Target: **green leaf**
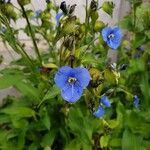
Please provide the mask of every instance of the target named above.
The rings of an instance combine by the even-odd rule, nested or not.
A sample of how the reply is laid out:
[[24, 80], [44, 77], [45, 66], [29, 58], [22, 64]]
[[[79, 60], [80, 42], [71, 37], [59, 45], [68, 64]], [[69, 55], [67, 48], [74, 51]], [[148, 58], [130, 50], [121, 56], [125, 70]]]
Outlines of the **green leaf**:
[[122, 19], [119, 23], [119, 26], [124, 29], [129, 29], [127, 30], [132, 31], [133, 30], [133, 26], [132, 17], [131, 15], [129, 16], [127, 16]]
[[15, 128], [20, 129], [24, 129], [24, 131], [26, 127], [27, 128], [29, 124], [27, 120], [23, 119], [19, 119], [14, 117], [12, 119], [12, 123]]
[[37, 88], [36, 88], [32, 86], [28, 83], [22, 82], [18, 82], [15, 86], [21, 93], [27, 96], [29, 96], [39, 101], [40, 100], [40, 96]]
[[105, 135], [100, 138], [100, 142], [101, 148], [107, 147], [108, 145], [108, 144], [110, 137], [109, 135]]
[[45, 94], [44, 100], [55, 98], [56, 96], [60, 94], [60, 91], [58, 87], [54, 86], [51, 88], [50, 88], [46, 95]]
[[99, 16], [98, 12], [97, 11], [93, 11], [90, 13], [92, 21], [92, 25], [94, 25]]
[[68, 21], [65, 25], [64, 23], [64, 28], [62, 30], [63, 34], [67, 35], [75, 32], [77, 28], [77, 24], [76, 26], [75, 21], [69, 21], [71, 22]]
[[50, 130], [51, 125], [49, 116], [48, 115], [47, 111], [44, 111], [43, 117], [42, 120], [43, 123], [48, 130]]
[[136, 34], [135, 37], [135, 39], [133, 43], [134, 47], [136, 48], [140, 46], [146, 42], [146, 36], [145, 35], [140, 33], [141, 34]]
[[33, 143], [30, 145], [29, 146], [28, 150], [37, 150], [39, 148], [39, 144], [37, 143]]
[[21, 81], [24, 77], [21, 75], [3, 75], [5, 76], [1, 76], [0, 79], [0, 89], [4, 89], [15, 85], [19, 82], [17, 81]]
[[136, 60], [130, 60], [130, 64], [128, 70], [127, 71], [128, 75], [131, 75], [142, 72], [142, 74], [145, 70], [145, 66], [144, 62], [140, 59]]
[[10, 106], [12, 107], [8, 107], [0, 110], [0, 113], [9, 114], [7, 115], [13, 116], [17, 116], [22, 118], [25, 117], [34, 117], [35, 115], [35, 111], [27, 107], [16, 107]]
[[0, 115], [0, 124], [2, 124], [10, 122], [10, 116], [3, 114], [5, 115]]
[[22, 130], [22, 133], [21, 131], [18, 137], [17, 146], [16, 144], [16, 149], [19, 150], [23, 149], [25, 145], [24, 146], [25, 142], [25, 137], [26, 131], [24, 130]]
[[81, 60], [81, 63], [86, 65], [89, 64], [96, 64], [97, 62], [97, 61], [94, 56], [90, 54], [87, 54], [83, 56]]
[[119, 138], [115, 138], [113, 136], [109, 143], [109, 146], [114, 147], [121, 147], [121, 139]]
[[137, 136], [132, 133], [127, 129], [126, 128], [123, 134], [122, 143], [122, 150], [146, 150], [142, 145], [142, 143], [141, 138]]
[[44, 150], [50, 150], [52, 149], [48, 146], [44, 147]]
[[150, 41], [150, 30], [146, 30], [148, 31], [145, 31], [145, 34], [148, 38]]
[[54, 129], [52, 130], [51, 130], [43, 136], [42, 141], [41, 143], [40, 143], [42, 147], [51, 146], [52, 145], [56, 135], [56, 131]]
[[66, 145], [64, 150], [81, 150], [81, 147], [80, 140], [76, 139], [70, 141], [68, 141], [70, 142]]
[[104, 77], [108, 83], [113, 84], [118, 84], [118, 81], [120, 77], [120, 73], [119, 72], [108, 69], [105, 69], [104, 73]]

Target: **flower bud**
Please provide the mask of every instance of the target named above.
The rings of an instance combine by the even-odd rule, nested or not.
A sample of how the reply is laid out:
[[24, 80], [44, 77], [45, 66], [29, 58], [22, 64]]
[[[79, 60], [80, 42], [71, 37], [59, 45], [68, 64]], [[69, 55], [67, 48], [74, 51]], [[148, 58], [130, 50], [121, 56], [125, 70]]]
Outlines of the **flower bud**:
[[98, 107], [97, 112], [96, 110], [93, 114], [96, 118], [100, 118], [104, 116], [105, 112], [105, 109], [103, 107], [99, 106], [99, 109]]
[[104, 11], [111, 16], [112, 16], [114, 5], [114, 3], [113, 2], [109, 2], [107, 1], [103, 3], [102, 6], [103, 11]]
[[105, 24], [101, 21], [96, 21], [94, 28], [95, 33], [96, 32], [99, 32], [101, 30], [105, 27]]
[[111, 107], [111, 103], [108, 98], [107, 96], [102, 96], [100, 99], [100, 104], [101, 102], [104, 106], [108, 107]]

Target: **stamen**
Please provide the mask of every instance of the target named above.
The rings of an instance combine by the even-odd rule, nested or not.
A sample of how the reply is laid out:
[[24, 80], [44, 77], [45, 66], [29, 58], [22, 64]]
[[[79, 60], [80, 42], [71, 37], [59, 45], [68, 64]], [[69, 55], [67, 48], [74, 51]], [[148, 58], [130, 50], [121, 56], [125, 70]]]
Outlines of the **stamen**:
[[110, 39], [112, 39], [116, 36], [113, 34], [112, 34], [108, 35], [109, 40]]
[[77, 79], [72, 77], [69, 77], [68, 82], [72, 84], [76, 82]]

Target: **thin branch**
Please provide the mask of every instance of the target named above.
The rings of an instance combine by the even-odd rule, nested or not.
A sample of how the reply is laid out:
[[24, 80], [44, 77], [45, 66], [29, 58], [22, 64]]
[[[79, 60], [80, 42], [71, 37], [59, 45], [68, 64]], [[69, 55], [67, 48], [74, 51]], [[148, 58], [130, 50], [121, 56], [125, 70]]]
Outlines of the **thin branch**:
[[28, 25], [31, 36], [32, 41], [35, 48], [35, 50], [40, 62], [41, 65], [42, 63], [42, 59], [40, 55], [40, 53], [35, 40], [35, 36], [33, 32], [28, 18], [25, 10], [23, 6], [21, 4], [20, 6], [23, 12], [23, 14], [25, 18]]

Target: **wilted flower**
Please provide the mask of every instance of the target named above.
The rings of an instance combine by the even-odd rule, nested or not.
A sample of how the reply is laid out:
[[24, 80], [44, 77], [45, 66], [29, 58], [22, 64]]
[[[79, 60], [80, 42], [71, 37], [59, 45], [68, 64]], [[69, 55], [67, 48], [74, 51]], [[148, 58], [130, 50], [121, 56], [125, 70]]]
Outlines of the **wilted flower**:
[[94, 11], [96, 11], [98, 6], [98, 2], [94, 0], [92, 0], [90, 5], [90, 9]]
[[133, 104], [135, 108], [138, 108], [139, 104], [139, 97], [136, 95], [134, 95], [133, 100]]
[[99, 106], [97, 110], [97, 111], [94, 112], [93, 115], [98, 118], [104, 117], [103, 116], [105, 113], [105, 109], [101, 106]]
[[46, 0], [46, 3], [50, 3], [50, 0]]
[[79, 100], [82, 95], [83, 91], [84, 88], [88, 86], [89, 83], [91, 78], [89, 73], [87, 69], [83, 67], [72, 68], [67, 66], [63, 66], [65, 67], [61, 67], [56, 74], [54, 80], [56, 84], [61, 90], [61, 95], [63, 98], [65, 100], [72, 103], [77, 101], [78, 100]]
[[108, 107], [111, 107], [111, 104], [107, 96], [102, 96], [100, 99], [100, 104], [101, 102], [104, 106]]
[[122, 36], [122, 32], [121, 32], [120, 28], [116, 27], [110, 28], [112, 27], [107, 27], [102, 30], [102, 35], [104, 40], [108, 45], [109, 47], [113, 49], [117, 49], [119, 47], [121, 40]]
[[63, 12], [65, 15], [72, 15], [74, 12], [76, 5], [76, 4], [70, 6], [69, 4], [68, 6], [65, 1], [61, 2], [60, 7], [60, 8]]
[[64, 14], [62, 11], [61, 13], [57, 13], [55, 19], [56, 17], [57, 26], [59, 26], [59, 22], [61, 17], [65, 15]]
[[120, 70], [122, 71], [127, 69], [128, 68], [128, 64], [122, 64], [119, 69]]
[[140, 46], [136, 48], [138, 51], [144, 51], [144, 46]]
[[3, 3], [10, 3], [12, 1], [10, 0], [2, 0]]

